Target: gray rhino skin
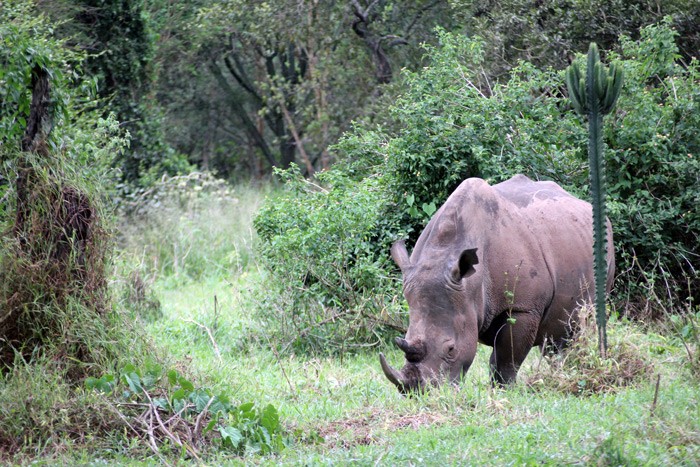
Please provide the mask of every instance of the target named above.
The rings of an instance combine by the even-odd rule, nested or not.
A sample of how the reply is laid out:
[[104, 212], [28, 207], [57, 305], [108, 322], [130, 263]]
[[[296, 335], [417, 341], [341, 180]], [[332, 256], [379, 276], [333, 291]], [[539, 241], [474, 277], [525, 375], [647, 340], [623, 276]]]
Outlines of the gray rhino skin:
[[[594, 292], [593, 268], [592, 211], [591, 205], [570, 195], [554, 182], [534, 182], [522, 174], [492, 187], [483, 179], [473, 178], [465, 180], [439, 209], [421, 234], [410, 257], [402, 240], [393, 245], [391, 254], [403, 273], [404, 295], [409, 305], [409, 326], [405, 339], [397, 338], [395, 343], [405, 352], [406, 364], [400, 371], [393, 369], [380, 353], [380, 361], [384, 374], [402, 393], [438, 384], [445, 379], [455, 383], [467, 372], [475, 356], [478, 342], [494, 347], [489, 361], [493, 383], [501, 385], [513, 382], [520, 366], [533, 346], [553, 347], [555, 351], [564, 347], [576, 326], [578, 311], [583, 303], [590, 302]], [[611, 289], [614, 273], [614, 254], [611, 224], [607, 221], [607, 291]]]

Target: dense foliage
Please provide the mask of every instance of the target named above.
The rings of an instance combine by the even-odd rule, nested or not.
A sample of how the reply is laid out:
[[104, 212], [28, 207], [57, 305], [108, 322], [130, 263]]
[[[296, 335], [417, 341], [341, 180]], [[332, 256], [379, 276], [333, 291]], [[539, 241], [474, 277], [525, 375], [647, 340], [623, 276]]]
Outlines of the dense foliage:
[[[93, 363], [105, 364], [113, 356], [113, 348], [101, 349], [84, 336], [89, 334], [102, 335], [110, 325], [100, 321], [109, 308], [106, 283], [109, 242], [104, 223], [102, 196], [98, 189], [100, 179], [112, 156], [123, 148], [126, 142], [113, 119], [104, 120], [92, 111], [94, 98], [92, 81], [80, 75], [83, 56], [65, 49], [64, 42], [54, 38], [49, 22], [43, 15], [28, 19], [30, 3], [18, 2], [13, 8], [0, 10], [0, 40], [4, 43], [0, 77], [4, 82], [2, 103], [5, 114], [0, 129], [2, 174], [8, 185], [3, 186], [3, 209], [0, 213], [2, 240], [0, 247], [0, 318], [2, 338], [0, 353], [3, 366], [13, 361], [14, 354], [27, 355], [42, 347], [63, 353], [75, 359], [77, 368]], [[73, 313], [81, 319], [69, 319]], [[83, 319], [94, 314], [96, 319]], [[58, 348], [50, 347], [60, 341]]]
[[162, 113], [152, 91], [155, 82], [154, 63], [156, 52], [156, 32], [153, 31], [144, 0], [81, 0], [76, 2], [39, 2], [35, 8], [54, 22], [53, 35], [64, 38], [66, 48], [84, 53], [83, 74], [94, 80], [99, 98], [93, 102], [103, 117], [114, 114], [124, 130], [130, 134], [130, 149], [114, 155], [111, 164], [118, 169], [120, 179], [132, 185], [148, 183], [151, 177], [165, 173], [174, 174], [189, 168], [185, 160], [176, 153], [165, 139], [162, 123]]
[[390, 124], [385, 109], [402, 92], [401, 70], [418, 71], [429, 60], [421, 44], [436, 44], [435, 27], [482, 38], [485, 59], [479, 79], [480, 90], [488, 93], [489, 83], [505, 80], [522, 59], [540, 68], [551, 66], [558, 70], [567, 66], [574, 53], [595, 40], [604, 50], [618, 50], [620, 33], [638, 39], [641, 28], [659, 22], [665, 15], [679, 34], [676, 39], [682, 59], [688, 64], [700, 46], [700, 8], [694, 0], [581, 1], [571, 0], [480, 2], [469, 0], [356, 0], [344, 2], [320, 2], [316, 0], [278, 0], [263, 2], [198, 0], [186, 2], [127, 0], [83, 0], [76, 2], [50, 0], [36, 3], [38, 9], [51, 17], [55, 34], [70, 47], [87, 53], [86, 71], [96, 80], [103, 117], [112, 111], [132, 137], [131, 149], [113, 161], [129, 184], [147, 185], [164, 173], [173, 175], [190, 170], [188, 162], [230, 180], [267, 175], [273, 166], [286, 167], [295, 161], [306, 175], [327, 167], [337, 159], [330, 149], [355, 120]]
[[[0, 10], [0, 90], [2, 118], [0, 126], [0, 184], [2, 201], [0, 213], [0, 420], [0, 461], [15, 461], [17, 455], [65, 449], [67, 445], [98, 439], [111, 447], [121, 444], [136, 450], [153, 430], [153, 419], [164, 406], [149, 399], [147, 391], [162, 375], [152, 372], [164, 358], [146, 337], [138, 320], [113, 299], [111, 216], [105, 195], [112, 192], [114, 178], [108, 169], [128, 146], [129, 139], [112, 116], [103, 119], [93, 80], [83, 75], [85, 55], [74, 51], [57, 38], [48, 18], [37, 12], [33, 3], [20, 1]], [[191, 419], [189, 410], [198, 409], [196, 420], [201, 421], [208, 409], [207, 429], [218, 429], [217, 436], [202, 437], [201, 429], [194, 433], [200, 446], [214, 441], [239, 453], [249, 450], [276, 451], [283, 446], [279, 416], [271, 404], [260, 410], [252, 404], [235, 405], [222, 395], [214, 402], [208, 389], [196, 388], [185, 378], [177, 375], [173, 397], [167, 400], [169, 410]], [[138, 413], [121, 413], [117, 406], [139, 389], [152, 420], [140, 434], [133, 428], [139, 425]], [[121, 377], [128, 390], [101, 398], [82, 389], [84, 383], [117, 389], [113, 371], [123, 367]], [[148, 360], [147, 371], [141, 374], [129, 361], [141, 366]], [[176, 443], [179, 439], [168, 438], [164, 444]], [[162, 455], [153, 443], [156, 456]]]
[[661, 2], [653, 0], [540, 0], [535, 2], [528, 0], [477, 1], [473, 0], [449, 0], [456, 14], [463, 22], [466, 29], [485, 39], [487, 55], [489, 59], [488, 72], [489, 76], [504, 76], [521, 60], [526, 60], [540, 67], [551, 66], [560, 70], [568, 65], [574, 52], [586, 50], [590, 42], [596, 42], [603, 51], [618, 48], [620, 35], [626, 35], [638, 39], [642, 28], [660, 22], [667, 16], [678, 33], [677, 44], [686, 63], [696, 56], [700, 45], [700, 30], [697, 25], [700, 14], [700, 5], [694, 0], [668, 0]]
[[[325, 299], [341, 289], [329, 279], [337, 277], [337, 267], [349, 268], [348, 278], [361, 271], [366, 261], [387, 261], [388, 244], [407, 233], [414, 242], [425, 223], [463, 178], [476, 175], [497, 183], [521, 172], [533, 178], [554, 180], [576, 195], [587, 198], [586, 127], [566, 99], [563, 72], [547, 69], [542, 70], [525, 61], [517, 65], [506, 82], [493, 84], [486, 93], [483, 89], [481, 66], [484, 60], [482, 42], [456, 34], [440, 33], [440, 46], [427, 48], [431, 63], [420, 72], [404, 74], [405, 90], [391, 110], [396, 130], [359, 127], [345, 136], [335, 150], [353, 164], [337, 166], [324, 180], [355, 178], [355, 183], [329, 183], [324, 189], [273, 200], [257, 219], [267, 263], [280, 274], [288, 273], [284, 288], [288, 293], [302, 292], [305, 300], [318, 300], [322, 309]], [[698, 114], [700, 104], [697, 60], [686, 66], [676, 63], [675, 31], [665, 24], [645, 28], [638, 42], [624, 37], [621, 55], [612, 54], [625, 72], [626, 80], [618, 106], [607, 122], [603, 134], [609, 160], [609, 207], [615, 233], [618, 269], [617, 296], [631, 299], [624, 306], [646, 303], [653, 294], [687, 297], [698, 290], [698, 260], [696, 248], [700, 223], [697, 208], [700, 174], [697, 156], [700, 140]], [[342, 232], [372, 232], [371, 248], [363, 247], [364, 237], [343, 236], [342, 242], [321, 243], [337, 228]], [[384, 271], [362, 280], [380, 292], [389, 291]], [[322, 264], [328, 271], [316, 275], [312, 289], [304, 271], [313, 271], [309, 264]], [[332, 201], [338, 209], [317, 210], [317, 199]], [[365, 215], [353, 219], [346, 216], [364, 202]], [[305, 244], [289, 243], [305, 232], [314, 233]], [[369, 185], [378, 190], [371, 199], [360, 196]], [[290, 255], [296, 267], [287, 266]]]
[[[315, 351], [327, 352], [348, 350], [361, 343], [376, 341], [377, 325], [392, 325], [392, 320], [385, 308], [390, 305], [394, 279], [387, 276], [391, 266], [382, 250], [389, 247], [387, 235], [398, 228], [385, 223], [386, 190], [378, 177], [369, 177], [358, 183], [340, 170], [332, 170], [319, 174], [318, 180], [324, 187], [305, 180], [296, 169], [283, 173], [289, 190], [285, 195], [273, 198], [261, 210], [255, 221], [255, 227], [262, 242], [261, 250], [265, 266], [269, 268], [274, 289], [266, 291], [262, 299], [261, 316], [271, 331], [279, 334], [277, 338], [298, 348], [310, 347]], [[379, 241], [384, 245], [381, 249], [377, 247]]]

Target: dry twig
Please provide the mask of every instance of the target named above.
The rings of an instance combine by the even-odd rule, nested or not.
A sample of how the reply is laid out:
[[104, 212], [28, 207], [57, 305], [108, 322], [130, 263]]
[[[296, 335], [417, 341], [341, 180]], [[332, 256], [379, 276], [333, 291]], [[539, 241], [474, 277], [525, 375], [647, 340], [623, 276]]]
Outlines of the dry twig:
[[215, 354], [220, 362], [222, 361], [221, 355], [217, 344], [209, 328], [206, 326], [193, 320], [189, 319], [186, 319], [183, 321], [188, 322], [194, 324], [198, 326], [206, 331], [212, 343], [214, 350]]

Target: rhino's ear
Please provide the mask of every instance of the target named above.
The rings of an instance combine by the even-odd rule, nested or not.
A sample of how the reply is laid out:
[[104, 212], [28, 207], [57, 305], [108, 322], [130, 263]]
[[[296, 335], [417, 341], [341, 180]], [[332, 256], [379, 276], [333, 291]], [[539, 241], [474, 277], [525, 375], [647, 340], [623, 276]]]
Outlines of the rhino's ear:
[[401, 270], [404, 273], [409, 266], [410, 268], [410, 261], [408, 253], [405, 246], [404, 240], [400, 240], [395, 242], [391, 248], [391, 255], [394, 260]]
[[475, 271], [474, 265], [478, 264], [477, 248], [463, 250], [459, 258], [453, 268], [452, 275], [455, 282], [460, 282], [463, 278], [471, 276]]

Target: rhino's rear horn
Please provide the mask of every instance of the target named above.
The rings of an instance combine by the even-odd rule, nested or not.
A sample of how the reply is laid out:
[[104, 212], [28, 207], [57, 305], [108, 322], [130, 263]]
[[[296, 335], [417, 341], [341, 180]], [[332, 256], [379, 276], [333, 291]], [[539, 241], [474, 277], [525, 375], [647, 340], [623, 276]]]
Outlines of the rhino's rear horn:
[[425, 356], [425, 348], [424, 344], [420, 344], [414, 345], [409, 344], [407, 340], [402, 338], [397, 337], [395, 340], [396, 345], [406, 354], [406, 358], [409, 362], [413, 362], [413, 363], [421, 361]]

